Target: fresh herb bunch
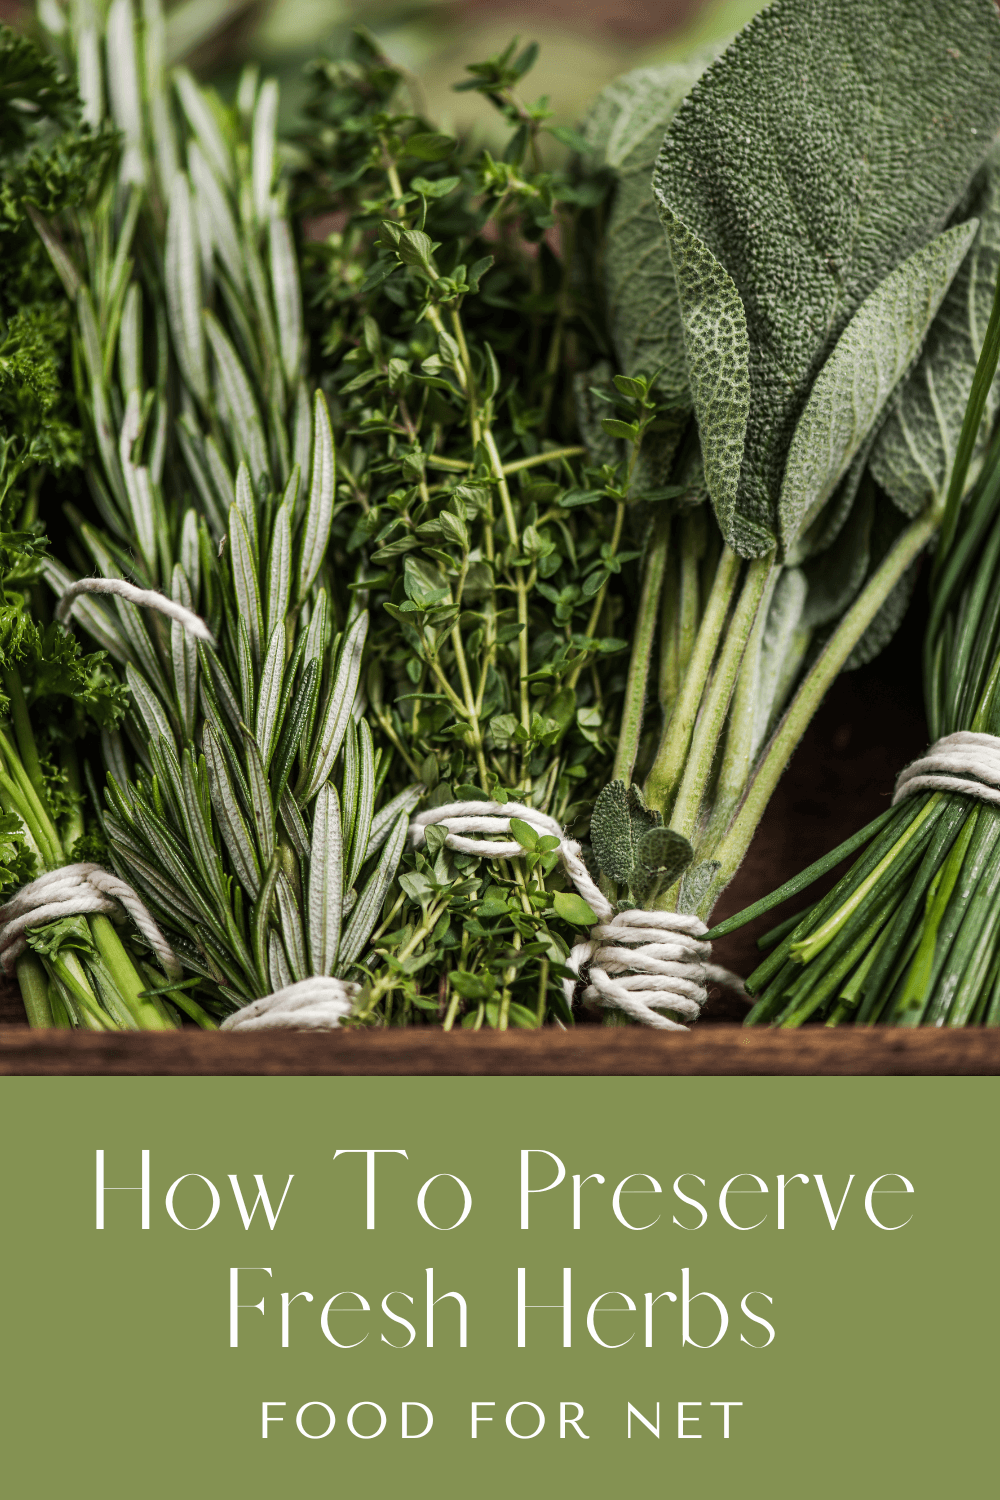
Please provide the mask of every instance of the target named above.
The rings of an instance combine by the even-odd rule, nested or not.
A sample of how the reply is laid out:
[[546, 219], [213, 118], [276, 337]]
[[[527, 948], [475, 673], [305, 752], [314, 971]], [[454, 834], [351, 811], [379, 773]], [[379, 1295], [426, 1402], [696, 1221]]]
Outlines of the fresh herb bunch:
[[[117, 0], [86, 61], [103, 60], [112, 115], [123, 140], [117, 161], [80, 211], [39, 226], [77, 311], [78, 398], [93, 443], [88, 478], [103, 530], [74, 514], [78, 566], [147, 591], [158, 586], [208, 624], [209, 640], [130, 597], [76, 597], [75, 616], [122, 666], [131, 697], [124, 735], [104, 735], [108, 812], [101, 822], [115, 866], [141, 894], [187, 968], [205, 981], [176, 1000], [202, 1023], [301, 978], [344, 973], [361, 954], [396, 868], [415, 791], [376, 807], [389, 762], [361, 718], [357, 690], [367, 625], [362, 596], [345, 594], [328, 542], [334, 506], [335, 447], [324, 397], [310, 397], [297, 268], [276, 142], [277, 87], [246, 73], [230, 108], [179, 69], [169, 86], [163, 72], [160, 7], [148, 0], [139, 32], [128, 0]], [[72, 575], [55, 563], [46, 572], [59, 593]], [[92, 107], [101, 114], [103, 91], [92, 88]]]
[[[622, 596], [622, 569], [638, 555], [629, 533], [646, 500], [635, 482], [638, 443], [624, 460], [616, 440], [600, 432], [605, 454], [590, 454], [577, 439], [574, 376], [586, 374], [602, 347], [575, 279], [574, 244], [605, 198], [607, 174], [546, 165], [545, 134], [578, 149], [583, 138], [550, 124], [545, 102], [525, 105], [519, 92], [536, 50], [515, 48], [472, 68], [462, 88], [477, 89], [495, 104], [512, 129], [502, 157], [471, 153], [432, 127], [407, 101], [405, 77], [361, 34], [347, 60], [316, 67], [303, 203], [337, 213], [336, 230], [308, 252], [306, 286], [322, 341], [323, 377], [339, 439], [337, 544], [364, 570], [358, 583], [371, 597], [373, 648], [365, 681], [374, 728], [397, 752], [394, 775], [420, 777], [433, 808], [458, 799], [524, 803], [584, 829], [611, 764], [629, 612]], [[500, 866], [445, 849], [446, 829], [430, 827], [424, 851], [412, 853], [372, 955], [372, 979], [361, 1011], [396, 1023], [427, 1018], [473, 1026], [541, 1025], [549, 1012], [570, 1019], [558, 984], [575, 925], [590, 925], [594, 913], [565, 884], [551, 839], [514, 820], [527, 855]], [[657, 419], [646, 379], [621, 379], [604, 425], [643, 435]]]
[[[586, 126], [591, 149], [616, 178], [598, 265], [619, 366], [626, 375], [655, 363], [653, 394], [666, 409], [660, 481], [680, 489], [648, 541], [615, 771], [621, 785], [644, 775], [646, 800], [690, 845], [687, 870], [657, 903], [705, 916], [738, 866], [784, 766], [836, 673], [876, 655], [898, 626], [912, 587], [914, 561], [941, 524], [960, 425], [982, 336], [981, 288], [996, 275], [997, 237], [992, 166], [983, 163], [1000, 122], [1000, 22], [989, 0], [965, 0], [954, 6], [775, 0], [712, 64], [641, 70], [608, 89]], [[662, 729], [643, 718], [651, 681], [656, 682]], [[617, 882], [597, 837], [594, 846], [608, 882]], [[654, 676], [652, 644], [659, 633], [659, 671]], [[609, 816], [621, 798], [609, 788]]]
[[[1000, 1025], [1000, 952], [995, 901], [1000, 879], [1000, 810], [958, 791], [921, 790], [903, 798], [846, 843], [759, 904], [724, 925], [729, 930], [804, 889], [851, 853], [858, 856], [828, 895], [774, 929], [760, 944], [773, 950], [747, 982], [757, 998], [747, 1023], [796, 1027], [811, 1019], [825, 1019], [827, 1024]], [[963, 482], [987, 408], [996, 403], [992, 385], [1000, 351], [1000, 279], [964, 421], [931, 580], [931, 611], [924, 643], [925, 702], [932, 741], [960, 731], [1000, 735], [1000, 602], [995, 588], [1000, 545], [1000, 440], [995, 435], [965, 506], [960, 505]]]
[[[0, 460], [0, 887], [6, 894], [46, 873], [94, 854], [94, 842], [84, 826], [80, 760], [81, 741], [96, 731], [113, 731], [125, 711], [125, 695], [101, 651], [85, 656], [70, 633], [47, 618], [47, 602], [38, 581], [48, 559], [37, 512], [47, 474], [62, 477], [80, 463], [83, 444], [65, 388], [69, 366], [70, 316], [61, 299], [58, 279], [31, 222], [43, 212], [63, 211], [84, 199], [91, 172], [102, 167], [110, 153], [110, 138], [86, 125], [74, 85], [35, 44], [0, 27], [0, 327], [0, 414], [3, 424]], [[16, 973], [31, 1024], [73, 1026], [96, 1030], [166, 1028], [176, 1024], [176, 1013], [161, 999], [143, 992], [166, 984], [166, 976], [149, 963], [146, 947], [118, 933], [106, 914], [62, 918], [24, 931], [27, 948], [16, 960]], [[15, 955], [19, 944], [11, 931], [8, 954]]]

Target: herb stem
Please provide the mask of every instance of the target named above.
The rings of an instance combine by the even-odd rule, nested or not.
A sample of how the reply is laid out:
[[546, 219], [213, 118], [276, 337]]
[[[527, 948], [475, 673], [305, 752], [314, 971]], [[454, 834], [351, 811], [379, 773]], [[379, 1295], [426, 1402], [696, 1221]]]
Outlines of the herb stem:
[[688, 666], [661, 745], [645, 785], [646, 798], [651, 807], [665, 814], [681, 777], [704, 690], [728, 613], [741, 567], [741, 559], [725, 544], [720, 556], [712, 587]]
[[902, 576], [937, 530], [938, 515], [928, 510], [905, 529], [835, 631], [796, 694], [753, 777], [741, 807], [714, 855], [721, 865], [712, 887], [712, 899], [729, 881], [743, 859], [757, 825], [787, 763], [822, 700], [854, 648]]
[[630, 783], [639, 745], [653, 645], [657, 624], [659, 598], [662, 590], [667, 560], [670, 530], [670, 519], [668, 514], [656, 522], [647, 555], [637, 616], [637, 625], [631, 653], [618, 743], [612, 777]]

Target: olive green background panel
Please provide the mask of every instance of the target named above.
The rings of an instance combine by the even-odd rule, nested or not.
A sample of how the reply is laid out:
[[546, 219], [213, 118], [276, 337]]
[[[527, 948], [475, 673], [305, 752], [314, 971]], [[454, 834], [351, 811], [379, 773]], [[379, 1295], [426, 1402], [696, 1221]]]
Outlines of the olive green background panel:
[[[997, 1336], [996, 1080], [990, 1079], [637, 1078], [633, 1079], [3, 1079], [2, 1083], [2, 1458], [5, 1493], [19, 1500], [56, 1497], [363, 1496], [509, 1497], [641, 1495], [824, 1497], [987, 1493], [992, 1488]], [[712, 1349], [683, 1345], [685, 1271], [689, 1296], [708, 1291], [727, 1308], [728, 1329]], [[528, 1304], [560, 1304], [564, 1267], [571, 1270], [570, 1348], [558, 1306], [525, 1311], [526, 1347], [517, 1348], [517, 1268], [523, 1267]], [[236, 1174], [249, 1212], [260, 1173], [274, 1211], [294, 1173], [273, 1231], [260, 1204], [246, 1230], [228, 1177]], [[433, 1267], [434, 1297], [457, 1291], [468, 1306], [468, 1347], [459, 1348], [459, 1304], [445, 1297], [434, 1309], [434, 1347], [427, 1348], [426, 1270]], [[708, 1345], [723, 1322], [714, 1300], [690, 1302], [689, 1337]], [[326, 1403], [337, 1420], [328, 1438], [301, 1436], [295, 1416], [308, 1403]], [[546, 1419], [537, 1438], [511, 1436], [505, 1418], [516, 1403], [535, 1403]], [[531, 1195], [529, 1229], [520, 1228], [520, 1151], [531, 1150], [529, 1187], [542, 1188], [565, 1168], [560, 1185]], [[434, 1426], [425, 1438], [401, 1437], [401, 1403], [430, 1407]], [[95, 1228], [95, 1151], [106, 1152], [106, 1228]], [[374, 1226], [366, 1229], [366, 1157], [337, 1151], [403, 1151], [375, 1157]], [[142, 1227], [138, 1186], [141, 1150], [150, 1151], [150, 1229]], [[239, 1272], [238, 1348], [230, 1348], [230, 1267]], [[539, 1425], [532, 1406], [519, 1405], [510, 1422], [523, 1434]], [[321, 1432], [330, 1419], [314, 1404], [300, 1418], [307, 1431]], [[834, 1231], [814, 1179], [821, 1175], [834, 1214], [854, 1173]], [[580, 1188], [580, 1229], [573, 1229], [573, 1177], [601, 1175]], [[788, 1183], [780, 1229], [777, 1174], [810, 1178]], [[584, 1414], [560, 1436], [560, 1404]], [[471, 1437], [471, 1403], [487, 1418]], [[282, 1347], [282, 1293], [287, 1302], [288, 1347]], [[261, 1438], [262, 1402], [276, 1419]], [[731, 1402], [728, 1440], [718, 1402]], [[427, 1420], [411, 1405], [410, 1431]]]

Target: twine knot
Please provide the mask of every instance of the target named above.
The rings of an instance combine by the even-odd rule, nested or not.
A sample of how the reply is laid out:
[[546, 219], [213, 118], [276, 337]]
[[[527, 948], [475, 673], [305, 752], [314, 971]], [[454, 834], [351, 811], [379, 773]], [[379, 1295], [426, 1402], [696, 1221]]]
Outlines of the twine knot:
[[272, 1029], [297, 1030], [329, 1030], [338, 1028], [344, 1018], [350, 1015], [360, 985], [325, 976], [313, 976], [284, 987], [268, 996], [255, 1000], [225, 1019], [220, 1026], [221, 1030], [233, 1032], [253, 1032]]
[[[689, 1020], [696, 1019], [707, 999], [707, 982], [714, 981], [744, 990], [738, 977], [709, 962], [711, 946], [702, 939], [708, 928], [699, 918], [687, 914], [639, 910], [616, 911], [587, 871], [579, 842], [566, 837], [556, 819], [519, 803], [455, 802], [420, 813], [409, 826], [414, 847], [424, 844], [428, 825], [443, 825], [448, 831], [447, 848], [490, 858], [512, 858], [527, 852], [511, 833], [511, 818], [523, 821], [540, 834], [559, 838], [558, 857], [574, 886], [599, 918], [586, 941], [573, 946], [567, 964], [575, 977], [563, 980], [567, 1004], [582, 1000], [621, 1010], [646, 1026], [667, 1030], [687, 1030], [685, 1025], [659, 1013], [663, 1008]], [[494, 836], [507, 835], [503, 842]]]
[[1000, 738], [988, 734], [970, 731], [959, 731], [938, 739], [925, 756], [915, 761], [901, 771], [897, 779], [893, 805], [920, 791], [941, 792], [957, 792], [994, 805], [1000, 805]]
[[0, 909], [0, 971], [10, 975], [14, 964], [27, 947], [26, 930], [70, 916], [100, 914], [121, 920], [123, 908], [147, 942], [170, 979], [180, 979], [182, 972], [181, 965], [149, 910], [132, 887], [118, 876], [93, 863], [76, 863], [45, 873], [16, 892]]

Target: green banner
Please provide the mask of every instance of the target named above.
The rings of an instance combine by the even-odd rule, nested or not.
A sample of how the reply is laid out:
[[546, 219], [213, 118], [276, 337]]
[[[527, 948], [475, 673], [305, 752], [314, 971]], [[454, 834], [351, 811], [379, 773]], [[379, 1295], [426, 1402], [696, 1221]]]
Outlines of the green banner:
[[997, 1214], [993, 1149], [998, 1096], [994, 1079], [644, 1078], [620, 1079], [10, 1079], [3, 1079], [4, 1477], [8, 1495], [195, 1496], [353, 1495], [602, 1496], [614, 1493], [821, 1497], [986, 1493], [993, 1485]]

